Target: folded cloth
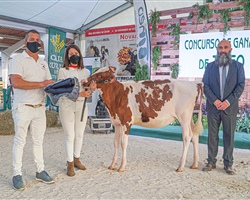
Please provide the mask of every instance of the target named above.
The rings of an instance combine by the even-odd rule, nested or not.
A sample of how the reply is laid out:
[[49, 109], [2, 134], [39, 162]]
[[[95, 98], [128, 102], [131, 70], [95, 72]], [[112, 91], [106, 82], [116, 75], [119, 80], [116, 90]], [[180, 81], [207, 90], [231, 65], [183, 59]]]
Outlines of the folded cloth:
[[73, 77], [75, 78], [69, 78], [61, 80], [53, 84], [48, 85], [44, 90], [46, 90], [44, 91], [48, 93], [59, 94], [64, 93], [68, 93], [72, 92], [73, 88], [75, 84], [76, 80], [75, 79], [77, 78]]
[[48, 95], [51, 101], [54, 105], [57, 105], [58, 101], [61, 97], [69, 98], [71, 100], [75, 102], [78, 99], [80, 87], [78, 79], [75, 77], [72, 78], [69, 78], [61, 80], [53, 84], [48, 85], [44, 90]]

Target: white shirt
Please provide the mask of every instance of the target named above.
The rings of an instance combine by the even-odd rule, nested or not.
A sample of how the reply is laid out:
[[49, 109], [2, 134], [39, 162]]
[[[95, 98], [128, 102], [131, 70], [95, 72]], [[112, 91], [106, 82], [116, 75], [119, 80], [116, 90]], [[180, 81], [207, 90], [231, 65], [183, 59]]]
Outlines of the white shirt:
[[[71, 78], [75, 77], [79, 79], [78, 80], [80, 85], [80, 92], [84, 90], [84, 88], [81, 83], [81, 80], [88, 80], [86, 79], [90, 76], [90, 72], [89, 70], [84, 68], [85, 69], [81, 69], [69, 68], [68, 70], [65, 68], [60, 68], [59, 71], [58, 76], [58, 80], [60, 80], [68, 78]], [[85, 97], [78, 97], [77, 101], [78, 100], [84, 100]]]
[[[51, 80], [51, 75], [48, 66], [47, 62], [41, 58], [40, 58], [36, 61], [31, 57], [24, 51], [23, 52], [23, 53], [14, 57], [10, 62], [9, 69], [9, 75], [16, 74], [14, 75], [19, 75], [21, 76], [23, 80], [31, 82], [41, 82], [45, 80]], [[40, 104], [45, 105], [45, 101], [46, 93], [45, 93], [43, 88], [25, 90], [21, 89], [14, 88], [13, 110], [14, 109], [25, 104], [30, 104], [35, 105]]]

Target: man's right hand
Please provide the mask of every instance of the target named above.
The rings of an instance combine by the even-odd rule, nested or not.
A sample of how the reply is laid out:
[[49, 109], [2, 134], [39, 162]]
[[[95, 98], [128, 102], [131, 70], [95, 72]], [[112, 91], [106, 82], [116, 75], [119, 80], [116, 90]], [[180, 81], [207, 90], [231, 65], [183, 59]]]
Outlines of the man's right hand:
[[47, 80], [40, 82], [33, 82], [27, 81], [22, 78], [22, 76], [16, 74], [12, 74], [11, 76], [10, 74], [10, 81], [13, 87], [13, 88], [18, 89], [28, 90], [33, 89], [43, 88], [50, 84], [52, 84], [55, 82], [52, 80]]
[[41, 82], [41, 87], [43, 88], [50, 84], [52, 84], [56, 82], [53, 80], [46, 80]]

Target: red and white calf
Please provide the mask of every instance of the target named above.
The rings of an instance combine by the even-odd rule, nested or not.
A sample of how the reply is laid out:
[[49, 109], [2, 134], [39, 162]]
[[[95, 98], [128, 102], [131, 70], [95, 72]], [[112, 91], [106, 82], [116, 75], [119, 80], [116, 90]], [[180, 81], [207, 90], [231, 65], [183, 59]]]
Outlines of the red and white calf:
[[124, 171], [126, 164], [126, 151], [128, 143], [128, 135], [132, 124], [152, 128], [158, 128], [168, 125], [178, 118], [182, 128], [183, 148], [182, 155], [177, 172], [182, 172], [185, 164], [187, 152], [191, 138], [194, 149], [194, 160], [191, 169], [197, 169], [199, 156], [198, 153], [198, 137], [203, 131], [203, 127], [201, 121], [201, 105], [200, 107], [198, 117], [198, 121], [194, 124], [192, 117], [195, 104], [198, 98], [203, 96], [203, 86], [201, 82], [197, 82], [174, 80], [168, 80], [142, 81], [136, 82], [132, 81], [128, 82], [120, 82], [116, 81], [113, 73], [117, 69], [113, 67], [105, 67], [99, 69], [89, 77], [84, 86], [90, 86], [91, 81], [95, 81], [99, 91], [109, 112], [112, 123], [115, 127], [114, 150], [114, 154], [112, 163], [109, 168], [113, 170], [117, 162], [118, 152], [118, 146], [121, 142], [122, 152], [122, 161], [118, 171], [120, 172]]

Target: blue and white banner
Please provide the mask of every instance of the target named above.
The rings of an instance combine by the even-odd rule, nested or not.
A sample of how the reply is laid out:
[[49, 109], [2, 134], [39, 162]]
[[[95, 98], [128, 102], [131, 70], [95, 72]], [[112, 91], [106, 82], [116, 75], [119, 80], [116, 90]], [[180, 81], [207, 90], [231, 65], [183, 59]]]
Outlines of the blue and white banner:
[[146, 65], [148, 68], [148, 74], [150, 78], [151, 66], [151, 61], [150, 54], [151, 52], [150, 35], [148, 23], [148, 17], [146, 5], [145, 0], [133, 0], [135, 17], [136, 36], [137, 54], [137, 58], [139, 62], [140, 66]]

